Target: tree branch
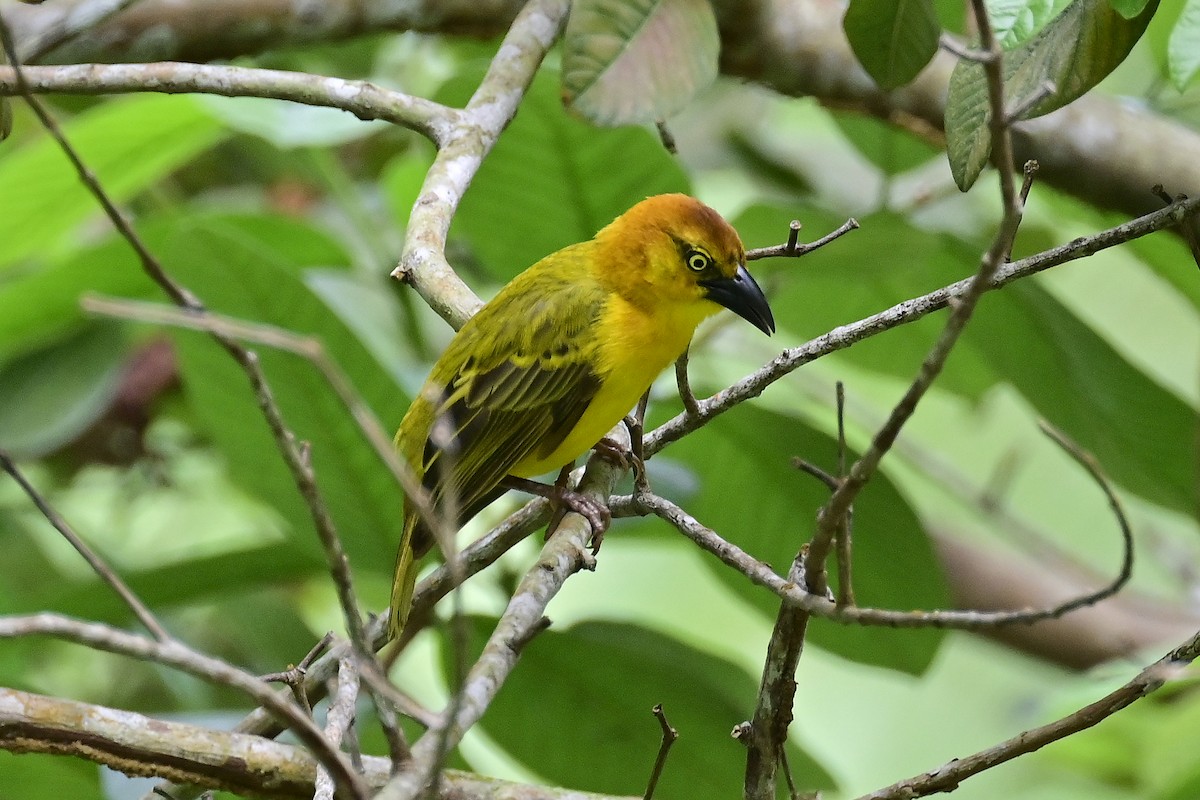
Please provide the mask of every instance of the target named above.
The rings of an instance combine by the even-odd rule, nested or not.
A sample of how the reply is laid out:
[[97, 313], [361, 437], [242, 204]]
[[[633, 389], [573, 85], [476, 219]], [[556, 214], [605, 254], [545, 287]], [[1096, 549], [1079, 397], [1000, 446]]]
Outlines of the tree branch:
[[536, 71], [564, 23], [569, 4], [566, 0], [531, 0], [518, 15], [484, 78], [456, 122], [455, 135], [438, 153], [426, 176], [410, 217], [400, 262], [391, 275], [413, 286], [424, 300], [456, 329], [483, 304], [452, 269], [445, 257], [445, 247], [451, 220], [466, 189], [499, 136], [512, 119]]
[[366, 800], [366, 788], [338, 751], [333, 748], [313, 722], [283, 694], [277, 692], [263, 681], [221, 660], [192, 650], [178, 641], [159, 642], [96, 623], [84, 622], [49, 612], [31, 615], [0, 617], [0, 639], [47, 636], [172, 667], [212, 683], [236, 688], [261, 704], [288, 727], [314, 754], [318, 762], [329, 770], [339, 785], [354, 797]]
[[1140, 672], [1135, 678], [1113, 692], [1073, 713], [1046, 725], [1026, 731], [993, 747], [950, 762], [937, 769], [862, 796], [857, 800], [905, 800], [953, 790], [965, 779], [1095, 725], [1109, 716], [1156, 691], [1167, 681], [1179, 674], [1183, 667], [1200, 657], [1200, 633], [1198, 633]]
[[[90, 95], [121, 93], [211, 94], [229, 97], [255, 97], [285, 100], [312, 106], [335, 108], [348, 112], [363, 120], [384, 120], [418, 132], [440, 146], [447, 141], [460, 112], [431, 101], [381, 87], [366, 81], [320, 76], [306, 73], [223, 65], [159, 62], [147, 64], [85, 64], [54, 66], [26, 66], [21, 69], [30, 92]], [[21, 95], [22, 91], [13, 67], [0, 65], [0, 95]]]
[[[274, 798], [312, 798], [318, 763], [307, 750], [242, 733], [230, 733], [125, 711], [0, 687], [0, 749], [15, 753], [47, 753], [76, 756], [131, 775], [161, 777], [207, 789]], [[491, 800], [499, 795], [516, 800], [635, 800], [563, 789], [517, 784], [448, 768], [444, 775], [443, 800]], [[387, 781], [391, 764], [387, 758], [363, 756], [363, 784], [375, 790]]]

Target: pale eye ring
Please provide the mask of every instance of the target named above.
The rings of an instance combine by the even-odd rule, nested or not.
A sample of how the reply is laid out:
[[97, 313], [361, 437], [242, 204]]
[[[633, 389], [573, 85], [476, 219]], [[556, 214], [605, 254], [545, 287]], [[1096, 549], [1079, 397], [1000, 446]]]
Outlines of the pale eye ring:
[[686, 261], [688, 268], [695, 272], [702, 272], [710, 267], [712, 263], [711, 258], [704, 253], [697, 250], [690, 250], [686, 256]]

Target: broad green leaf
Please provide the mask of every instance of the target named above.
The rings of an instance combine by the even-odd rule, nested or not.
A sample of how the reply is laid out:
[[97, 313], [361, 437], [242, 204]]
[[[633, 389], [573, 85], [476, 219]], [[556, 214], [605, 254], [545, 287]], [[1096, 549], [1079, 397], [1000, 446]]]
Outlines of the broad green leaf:
[[110, 797], [101, 787], [101, 767], [80, 758], [67, 758], [56, 754], [26, 753], [19, 755], [4, 753], [0, 758], [0, 785], [7, 787], [19, 787], [19, 795], [22, 800], [57, 800], [64, 797], [70, 797], [76, 800], [106, 800]]
[[93, 323], [75, 336], [41, 351], [13, 360], [0, 369], [0, 447], [18, 456], [36, 456], [45, 454], [65, 444], [83, 432], [107, 410], [116, 395], [128, 350], [126, 339], [119, 323]]
[[[214, 311], [317, 337], [385, 427], [396, 424], [407, 405], [407, 398], [354, 335], [304, 284], [300, 269], [317, 264], [235, 227], [208, 220], [179, 233], [163, 255], [169, 270]], [[311, 443], [312, 461], [320, 486], [348, 551], [362, 565], [388, 569], [398, 537], [401, 495], [392, 478], [317, 368], [298, 356], [254, 346], [285, 420], [300, 440]], [[179, 351], [185, 390], [197, 418], [224, 453], [240, 483], [274, 506], [292, 524], [297, 543], [312, 552], [318, 547], [309, 513], [280, 457], [242, 370], [208, 336], [180, 331], [175, 336]]]
[[[542, 633], [523, 650], [519, 668], [513, 672], [480, 722], [480, 727], [509, 753], [553, 784], [596, 792], [639, 796], [644, 793], [662, 733], [650, 710], [658, 703], [680, 736], [672, 748], [655, 796], [705, 800], [740, 796], [745, 765], [745, 748], [728, 735], [733, 727], [753, 714], [757, 686], [755, 678], [732, 664], [656, 632], [628, 624], [594, 622]], [[811, 756], [789, 741], [787, 756], [798, 785], [804, 789], [831, 788], [833, 781]], [[475, 619], [476, 643], [482, 643], [496, 621]]]
[[931, 0], [851, 0], [843, 21], [845, 32], [857, 59], [880, 88], [890, 90], [910, 82], [930, 61], [936, 53], [941, 30]]
[[[836, 461], [837, 443], [797, 419], [745, 405], [668, 448], [663, 455], [696, 471], [699, 487], [694, 496], [678, 499], [700, 521], [784, 575], [802, 545], [812, 537], [816, 512], [829, 497], [825, 486], [794, 469], [789, 462], [795, 455], [828, 468]], [[945, 583], [929, 541], [914, 514], [885, 476], [875, 477], [854, 508], [854, 588], [859, 604], [903, 610], [945, 608], [949, 602]], [[839, 625], [815, 619], [808, 631], [813, 642], [848, 659], [918, 674], [930, 665], [943, 635], [939, 631], [886, 629]], [[777, 613], [780, 599], [722, 564], [711, 563], [713, 570], [735, 591], [770, 615]]]
[[[567, 245], [587, 239], [633, 204], [652, 194], [688, 190], [688, 180], [679, 166], [648, 131], [638, 128], [599, 130], [567, 115], [557, 100], [553, 78], [542, 71], [534, 82], [520, 113], [502, 136], [467, 191], [455, 220], [455, 232], [465, 237], [491, 274], [506, 281], [544, 256]], [[445, 101], [460, 100], [471, 84], [456, 80], [447, 89]]]
[[[1005, 108], [1018, 107], [1035, 98], [1049, 81], [1055, 89], [1022, 113], [1020, 119], [1033, 118], [1062, 107], [1090, 90], [1120, 64], [1143, 33], [1157, 7], [1157, 0], [1152, 0], [1138, 16], [1128, 20], [1112, 8], [1107, 0], [1075, 0], [1033, 39], [1004, 54], [1003, 64]], [[987, 163], [991, 152], [990, 110], [985, 74], [981, 64], [963, 60], [957, 65], [951, 77], [945, 120], [948, 156], [955, 181], [962, 191], [969, 189]]]
[[720, 43], [715, 16], [708, 0], [580, 0], [572, 4], [564, 36], [562, 95], [568, 106], [600, 125], [614, 125], [661, 120], [682, 109], [697, 93], [715, 80]]
[[1200, 70], [1200, 0], [1186, 0], [1184, 7], [1170, 34], [1167, 50], [1167, 63], [1169, 76], [1174, 86], [1180, 91], [1185, 90]]
[[1127, 19], [1132, 19], [1141, 13], [1146, 7], [1150, 0], [1108, 0], [1113, 9]]
[[[164, 608], [296, 583], [327, 570], [324, 561], [309, 550], [276, 544], [195, 559], [148, 570], [123, 572], [122, 576], [138, 596], [151, 607]], [[27, 613], [49, 607], [62, 613], [103, 621], [118, 622], [129, 617], [128, 609], [107, 585], [94, 579], [84, 583], [67, 586], [46, 586], [35, 596], [25, 596], [19, 610]]]
[[[104, 102], [64, 124], [64, 133], [111, 198], [118, 204], [138, 194], [219, 141], [224, 132], [193, 97], [145, 94]], [[75, 246], [73, 241], [62, 241], [84, 220], [102, 215], [101, 209], [53, 139], [44, 137], [0, 158], [0, 271], [32, 256]]]
[[1061, 10], [1065, 3], [1060, 0], [988, 0], [987, 5], [988, 15], [995, 36], [1003, 49], [1008, 50], [1026, 40], [1040, 29]]
[[[48, 344], [80, 328], [86, 321], [80, 305], [80, 297], [87, 292], [166, 301], [162, 291], [146, 275], [138, 258], [126, 241], [114, 235], [101, 244], [87, 248], [48, 268], [6, 281], [0, 281], [0, 363], [19, 354]], [[152, 252], [160, 252], [180, 224], [191, 224], [198, 219], [220, 220], [221, 224], [252, 231], [256, 238], [269, 242], [273, 248], [317, 264], [331, 263], [342, 256], [337, 244], [314, 229], [292, 218], [263, 214], [189, 213], [185, 215], [170, 215], [149, 219], [138, 224], [139, 235]]]
[[[81, 328], [85, 323], [85, 316], [80, 305], [80, 297], [87, 292], [130, 297], [155, 297], [159, 290], [142, 270], [136, 256], [124, 240], [110, 240], [104, 244], [84, 250], [62, 263], [7, 281], [0, 281], [0, 363], [45, 346]], [[157, 237], [147, 229], [141, 233], [152, 246]]]

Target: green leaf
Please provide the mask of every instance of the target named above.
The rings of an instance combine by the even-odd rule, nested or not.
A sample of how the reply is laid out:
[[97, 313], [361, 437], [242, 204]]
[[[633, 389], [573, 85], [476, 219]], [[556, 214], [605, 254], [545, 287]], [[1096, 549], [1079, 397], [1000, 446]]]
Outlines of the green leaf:
[[[123, 572], [122, 576], [137, 595], [151, 607], [159, 609], [223, 597], [238, 596], [267, 587], [282, 587], [325, 572], [325, 562], [310, 551], [273, 543], [262, 547], [197, 558], [148, 570]], [[50, 607], [58, 612], [100, 621], [119, 623], [129, 618], [129, 610], [106, 584], [90, 576], [87, 581], [78, 584], [43, 586], [41, 592], [22, 595], [20, 604], [10, 613], [30, 613]]]
[[1141, 13], [1147, 6], [1149, 0], [1109, 0], [1110, 5], [1123, 17], [1127, 19], [1132, 19]]
[[[594, 622], [542, 633], [523, 650], [519, 669], [514, 671], [480, 722], [480, 727], [514, 757], [554, 784], [608, 794], [643, 795], [662, 733], [650, 710], [660, 703], [671, 725], [680, 733], [661, 776], [656, 796], [703, 800], [741, 796], [746, 750], [729, 736], [730, 729], [753, 714], [757, 681], [734, 665], [661, 634], [629, 624]], [[811, 756], [789, 741], [787, 755], [798, 785], [806, 789], [833, 787], [833, 780]], [[494, 626], [495, 620], [475, 619], [476, 639], [481, 643]]]
[[[111, 198], [118, 204], [135, 196], [219, 141], [223, 134], [220, 127], [191, 97], [145, 94], [104, 102], [64, 124], [64, 133]], [[0, 159], [0, 271], [32, 256], [76, 246], [74, 238], [64, 239], [86, 219], [101, 215], [101, 209], [53, 139], [45, 136]]]
[[[1128, 20], [1113, 9], [1107, 0], [1075, 0], [1035, 37], [1005, 54], [1003, 62], [1005, 108], [1018, 107], [1037, 96], [1049, 81], [1055, 90], [1029, 107], [1019, 118], [1029, 119], [1051, 112], [1081, 96], [1097, 84], [1122, 62], [1144, 31], [1158, 5], [1154, 0], [1137, 16]], [[963, 60], [957, 65], [951, 77], [945, 120], [948, 156], [955, 181], [962, 191], [969, 190], [988, 161], [991, 151], [990, 110], [985, 73], [982, 64]]]
[[908, 83], [927, 65], [936, 53], [941, 29], [931, 0], [851, 0], [843, 21], [843, 26], [856, 57], [869, 74], [882, 89], [890, 90]]
[[[505, 282], [547, 254], [573, 243], [591, 238], [595, 232], [646, 196], [670, 191], [689, 191], [688, 179], [674, 159], [662, 148], [653, 135], [640, 128], [599, 130], [567, 115], [557, 100], [553, 78], [542, 71], [535, 80], [518, 116], [503, 135], [473, 181], [460, 206], [453, 231], [466, 239], [491, 273]], [[444, 102], [451, 102], [469, 91], [470, 82], [456, 81], [448, 87]]]
[[1169, 77], [1176, 88], [1182, 92], [1192, 81], [1200, 70], [1200, 0], [1187, 0], [1168, 40], [1167, 55], [1167, 62]]
[[991, 22], [994, 34], [1003, 49], [1009, 50], [1028, 39], [1048, 22], [1062, 9], [1055, 0], [987, 0], [988, 17]]
[[[312, 293], [301, 278], [300, 269], [317, 265], [311, 254], [290, 251], [239, 227], [208, 220], [180, 232], [163, 256], [170, 272], [195, 292], [213, 311], [317, 337], [385, 427], [398, 422], [408, 402], [401, 390], [339, 318]], [[383, 569], [389, 568], [399, 534], [401, 492], [317, 368], [298, 356], [254, 346], [284, 418], [300, 440], [309, 442], [318, 483], [350, 554], [361, 564]], [[298, 544], [313, 553], [317, 547], [310, 515], [281, 459], [241, 369], [209, 338], [193, 332], [176, 332], [185, 391], [199, 421], [221, 448], [240, 484], [270, 503], [291, 523]]]
[[101, 785], [101, 767], [80, 758], [68, 758], [55, 754], [27, 753], [19, 755], [5, 753], [0, 759], [0, 785], [19, 788], [21, 800], [56, 800], [67, 796], [79, 800], [105, 800], [109, 797]]
[[[86, 319], [80, 306], [80, 297], [87, 292], [135, 298], [164, 300], [161, 289], [146, 275], [140, 261], [127, 242], [114, 234], [101, 244], [87, 248], [50, 267], [0, 283], [0, 363], [20, 354], [46, 345], [82, 327]], [[331, 263], [342, 257], [338, 246], [306, 225], [292, 218], [263, 214], [189, 213], [173, 214], [148, 219], [139, 224], [139, 235], [152, 252], [160, 252], [181, 223], [205, 219], [220, 220], [222, 225], [253, 231], [256, 238], [270, 242], [272, 247], [319, 264]]]
[[41, 351], [13, 360], [0, 370], [0, 447], [18, 456], [29, 457], [46, 454], [72, 440], [85, 430], [109, 408], [118, 390], [128, 348], [120, 324], [105, 322], [92, 324], [75, 336]]
[[597, 124], [614, 125], [661, 120], [682, 109], [697, 93], [715, 80], [720, 43], [715, 16], [708, 0], [580, 0], [572, 5], [565, 31], [562, 80], [563, 100], [573, 109]]
[[[694, 470], [700, 486], [695, 496], [677, 499], [701, 522], [784, 574], [801, 546], [812, 537], [814, 515], [829, 497], [825, 486], [793, 469], [789, 463], [795, 455], [828, 468], [836, 459], [837, 443], [797, 419], [746, 405], [669, 447], [663, 455]], [[904, 610], [947, 607], [949, 599], [941, 571], [930, 544], [915, 515], [885, 476], [876, 476], [855, 505], [854, 589], [860, 604]], [[920, 674], [929, 666], [943, 637], [941, 631], [884, 629], [841, 625], [816, 619], [809, 629], [810, 639], [821, 647], [854, 661]], [[729, 587], [768, 614], [776, 614], [781, 600], [722, 564], [706, 561]]]

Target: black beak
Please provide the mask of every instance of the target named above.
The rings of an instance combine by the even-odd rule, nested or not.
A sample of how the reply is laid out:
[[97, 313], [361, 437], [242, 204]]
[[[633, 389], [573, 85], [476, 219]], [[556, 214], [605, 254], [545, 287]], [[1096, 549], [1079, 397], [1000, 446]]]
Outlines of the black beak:
[[725, 307], [745, 319], [768, 335], [775, 331], [775, 325], [771, 309], [759, 286], [743, 266], [739, 266], [734, 277], [702, 281], [699, 283], [707, 290], [706, 295], [709, 299]]

